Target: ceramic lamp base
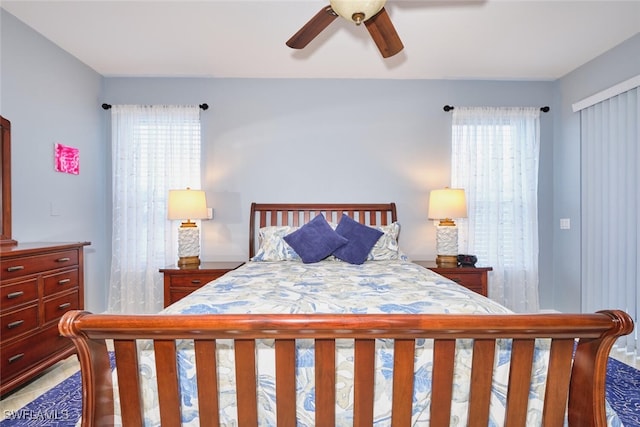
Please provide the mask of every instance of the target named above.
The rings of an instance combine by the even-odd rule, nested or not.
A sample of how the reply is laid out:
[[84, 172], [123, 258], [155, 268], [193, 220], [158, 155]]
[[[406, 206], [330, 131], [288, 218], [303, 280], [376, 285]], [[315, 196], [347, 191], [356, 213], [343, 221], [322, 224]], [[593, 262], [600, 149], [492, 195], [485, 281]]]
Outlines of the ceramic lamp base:
[[190, 266], [198, 266], [200, 263], [199, 255], [200, 251], [199, 240], [199, 229], [192, 223], [188, 223], [193, 225], [186, 226], [183, 224], [178, 230], [178, 258], [179, 256], [178, 265], [179, 267]]
[[436, 232], [436, 251], [437, 257], [436, 262], [439, 267], [457, 267], [458, 243], [458, 231], [457, 226], [453, 225], [438, 225]]

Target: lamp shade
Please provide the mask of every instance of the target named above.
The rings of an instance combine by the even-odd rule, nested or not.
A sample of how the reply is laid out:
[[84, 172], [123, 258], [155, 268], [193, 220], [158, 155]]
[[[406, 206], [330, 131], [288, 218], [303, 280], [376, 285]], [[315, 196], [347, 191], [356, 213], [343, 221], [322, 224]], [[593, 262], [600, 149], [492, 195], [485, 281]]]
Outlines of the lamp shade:
[[446, 189], [433, 190], [430, 194], [428, 218], [434, 220], [442, 219], [463, 218], [467, 218], [467, 209], [465, 193], [464, 189], [444, 188]]
[[[378, 13], [383, 7], [386, 1], [387, 0], [330, 0], [331, 7], [337, 14], [346, 19], [358, 23], [365, 21]], [[355, 19], [359, 14], [365, 15], [359, 17], [363, 20], [359, 22]]]
[[203, 219], [207, 218], [207, 208], [205, 192], [201, 190], [193, 190], [188, 188], [185, 190], [169, 190], [168, 205], [168, 219], [173, 220], [180, 220]]

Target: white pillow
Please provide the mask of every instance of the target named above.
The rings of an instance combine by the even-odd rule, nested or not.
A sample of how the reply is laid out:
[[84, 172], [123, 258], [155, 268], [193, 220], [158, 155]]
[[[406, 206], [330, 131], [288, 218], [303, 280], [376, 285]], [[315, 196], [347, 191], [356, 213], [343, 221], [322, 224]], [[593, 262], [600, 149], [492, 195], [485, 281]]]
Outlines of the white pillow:
[[392, 223], [392, 224], [384, 226], [373, 226], [384, 233], [378, 240], [371, 250], [367, 257], [367, 261], [394, 260], [408, 260], [408, 257], [400, 251], [398, 243], [398, 237], [400, 230], [400, 224], [396, 222]]
[[300, 227], [288, 226], [270, 226], [260, 228], [258, 235], [259, 239], [259, 249], [255, 256], [251, 258], [251, 261], [301, 261], [301, 259], [291, 246], [282, 238]]

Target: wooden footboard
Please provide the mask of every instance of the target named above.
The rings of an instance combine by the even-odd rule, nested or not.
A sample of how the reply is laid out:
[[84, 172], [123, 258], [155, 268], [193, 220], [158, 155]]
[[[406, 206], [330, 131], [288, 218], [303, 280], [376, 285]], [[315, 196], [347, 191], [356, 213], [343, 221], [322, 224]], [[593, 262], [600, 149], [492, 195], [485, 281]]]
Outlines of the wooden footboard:
[[373, 424], [375, 339], [394, 339], [392, 426], [410, 426], [414, 380], [414, 352], [416, 339], [434, 338], [434, 360], [430, 410], [430, 426], [449, 426], [454, 366], [455, 339], [473, 338], [473, 352], [469, 412], [470, 425], [487, 426], [489, 418], [489, 405], [496, 339], [512, 339], [505, 425], [525, 425], [535, 338], [550, 338], [551, 342], [542, 425], [561, 426], [567, 413], [570, 426], [605, 426], [605, 375], [609, 351], [617, 337], [630, 333], [633, 329], [632, 319], [622, 311], [605, 311], [594, 314], [484, 315], [334, 315], [326, 314], [304, 315], [97, 315], [79, 311], [65, 313], [59, 324], [61, 334], [72, 339], [77, 349], [82, 373], [83, 399], [82, 426], [114, 425], [112, 378], [106, 340], [114, 340], [118, 385], [121, 393], [127, 393], [120, 401], [124, 425], [140, 426], [143, 420], [136, 340], [152, 339], [155, 353], [161, 419], [165, 425], [180, 425], [180, 400], [177, 371], [176, 339], [194, 339], [199, 403], [200, 425], [219, 425], [219, 417], [216, 362], [216, 339], [233, 339], [235, 348], [238, 416], [238, 426], [258, 426], [258, 416], [256, 390], [256, 339], [275, 339], [277, 415], [278, 426], [296, 426], [296, 410], [295, 339], [315, 339], [315, 410], [317, 427], [335, 425], [335, 339], [355, 339], [354, 367], [354, 426], [369, 426]]

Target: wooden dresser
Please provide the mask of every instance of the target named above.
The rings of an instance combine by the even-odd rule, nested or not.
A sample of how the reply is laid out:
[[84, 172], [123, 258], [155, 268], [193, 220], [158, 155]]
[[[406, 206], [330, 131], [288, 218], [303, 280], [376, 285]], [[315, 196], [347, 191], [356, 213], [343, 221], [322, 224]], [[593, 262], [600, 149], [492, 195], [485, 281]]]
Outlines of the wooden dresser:
[[4, 395], [34, 377], [50, 366], [76, 352], [71, 341], [61, 336], [58, 331], [58, 320], [66, 311], [84, 308], [84, 298], [83, 247], [90, 244], [88, 241], [74, 243], [29, 243], [0, 247], [0, 316], [1, 320], [0, 339], [0, 395]]

